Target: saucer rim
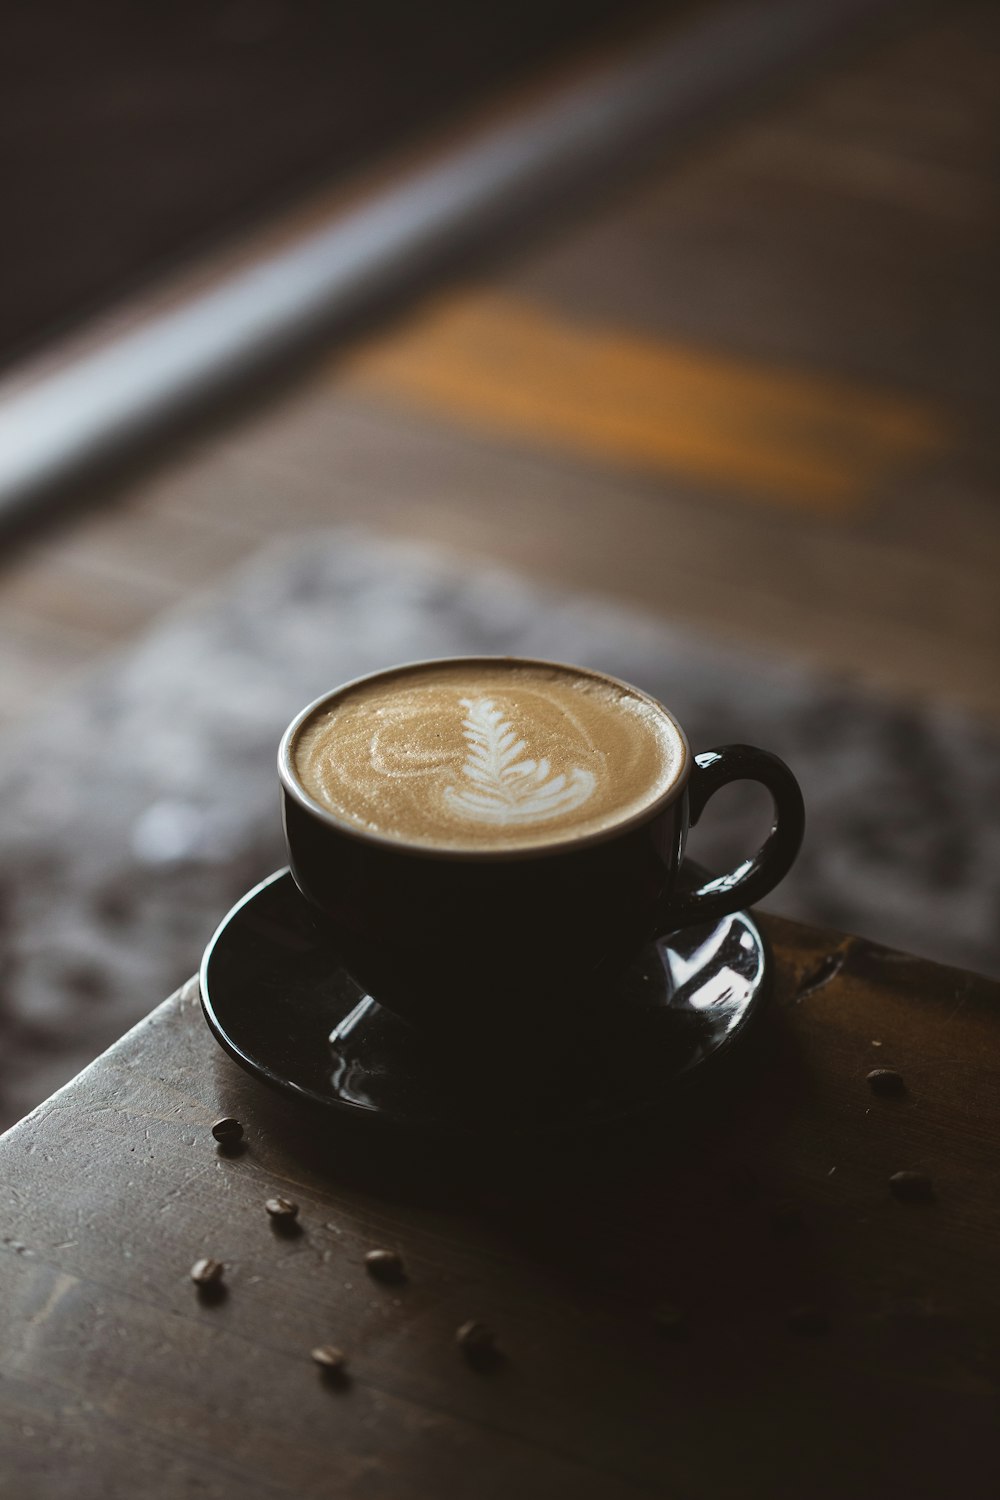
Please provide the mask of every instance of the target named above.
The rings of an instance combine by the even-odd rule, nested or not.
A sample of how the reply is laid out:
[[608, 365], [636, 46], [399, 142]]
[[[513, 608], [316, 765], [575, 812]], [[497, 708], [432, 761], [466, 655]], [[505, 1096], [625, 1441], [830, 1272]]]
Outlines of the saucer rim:
[[[215, 950], [238, 914], [269, 888], [286, 880], [299, 901], [309, 904], [296, 885], [290, 867], [285, 864], [257, 883], [229, 909], [206, 944], [198, 970], [200, 1006], [209, 1031], [225, 1053], [246, 1073], [277, 1092], [341, 1120], [386, 1130], [417, 1130], [427, 1136], [440, 1136], [459, 1122], [420, 1122], [405, 1112], [316, 1092], [240, 1048], [218, 1015], [210, 996], [209, 974]], [[663, 1100], [638, 1099], [633, 1110], [621, 1108], [598, 1120], [574, 1119], [543, 1125], [536, 1121], [523, 1125], [521, 1132], [542, 1132], [551, 1137], [611, 1125], [614, 1121], [637, 1117], [667, 1103], [667, 1093], [687, 1086], [708, 1067], [712, 1072], [743, 1042], [765, 1008], [773, 987], [773, 955], [769, 941], [750, 911], [741, 909], [728, 915], [741, 917], [753, 934], [762, 957], [762, 971], [757, 987], [739, 1024], [723, 1035], [706, 1055], [693, 1057], [672, 1075]], [[503, 1128], [517, 1135], [517, 1122], [507, 1119]], [[684, 861], [687, 867], [704, 874], [695, 861]], [[669, 931], [653, 941], [662, 942], [674, 935]]]

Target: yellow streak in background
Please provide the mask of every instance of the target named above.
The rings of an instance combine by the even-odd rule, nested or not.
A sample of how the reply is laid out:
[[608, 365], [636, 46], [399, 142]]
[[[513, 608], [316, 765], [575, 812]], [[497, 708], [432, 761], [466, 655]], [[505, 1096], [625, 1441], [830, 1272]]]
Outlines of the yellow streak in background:
[[950, 442], [950, 425], [931, 403], [827, 377], [781, 369], [649, 339], [624, 330], [568, 321], [524, 300], [477, 293], [439, 303], [389, 335], [368, 344], [336, 366], [349, 386], [437, 412], [489, 431], [537, 441], [658, 475], [681, 475], [780, 504], [823, 513], [851, 512], [898, 470], [942, 450]]

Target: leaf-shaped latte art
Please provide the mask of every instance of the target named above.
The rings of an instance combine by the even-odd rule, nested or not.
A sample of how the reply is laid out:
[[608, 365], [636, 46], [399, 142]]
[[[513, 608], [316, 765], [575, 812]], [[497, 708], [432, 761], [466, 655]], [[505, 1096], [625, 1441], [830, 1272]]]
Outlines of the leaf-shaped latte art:
[[482, 698], [459, 700], [466, 713], [462, 728], [469, 749], [461, 772], [470, 784], [457, 788], [449, 785], [443, 794], [453, 812], [480, 821], [501, 824], [533, 823], [546, 820], [577, 808], [592, 795], [596, 782], [591, 772], [577, 767], [553, 774], [548, 758], [523, 758], [527, 743], [489, 698]]

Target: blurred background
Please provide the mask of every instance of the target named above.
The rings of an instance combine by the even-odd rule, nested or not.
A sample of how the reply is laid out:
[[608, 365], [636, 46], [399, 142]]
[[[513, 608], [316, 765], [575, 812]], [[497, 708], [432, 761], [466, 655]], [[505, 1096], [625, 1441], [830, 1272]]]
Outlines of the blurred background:
[[[805, 785], [811, 828], [798, 870], [770, 899], [774, 909], [968, 967], [1000, 973], [1000, 550], [996, 264], [1000, 13], [993, 4], [826, 0], [665, 4], [510, 0], [503, 6], [258, 0], [13, 2], [0, 58], [0, 178], [4, 185], [0, 339], [0, 1119], [9, 1124], [188, 977], [227, 906], [282, 862], [273, 763], [280, 730], [301, 704], [348, 676], [421, 655], [520, 650], [608, 668], [663, 697], [687, 724], [695, 747], [750, 738], [786, 755]], [[692, 850], [721, 869], [759, 835], [764, 811], [748, 791], [721, 795]]]

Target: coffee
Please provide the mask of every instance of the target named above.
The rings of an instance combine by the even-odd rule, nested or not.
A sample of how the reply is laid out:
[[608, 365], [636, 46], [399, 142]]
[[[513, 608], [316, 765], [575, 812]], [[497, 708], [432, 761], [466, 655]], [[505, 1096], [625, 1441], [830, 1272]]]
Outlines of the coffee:
[[460, 851], [502, 851], [581, 839], [613, 828], [652, 805], [678, 783], [688, 766], [684, 737], [667, 712], [633, 688], [583, 670], [550, 664], [487, 658], [424, 663], [367, 679], [324, 701], [298, 729], [291, 744], [291, 761], [298, 783], [315, 802], [357, 829], [406, 843]]

